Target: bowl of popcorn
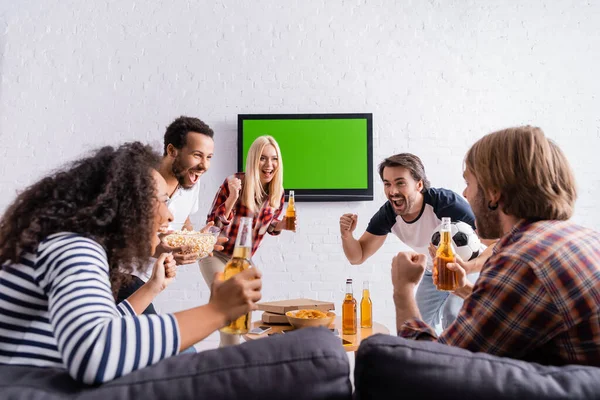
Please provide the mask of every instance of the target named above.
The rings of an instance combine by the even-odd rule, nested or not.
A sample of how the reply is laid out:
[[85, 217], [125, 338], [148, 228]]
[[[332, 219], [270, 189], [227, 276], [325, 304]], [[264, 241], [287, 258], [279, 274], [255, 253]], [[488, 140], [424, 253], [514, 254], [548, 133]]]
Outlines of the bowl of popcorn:
[[328, 327], [333, 321], [336, 315], [334, 312], [325, 312], [314, 309], [303, 309], [299, 310], [289, 311], [285, 314], [290, 324], [297, 329], [307, 327], [316, 327], [321, 326]]
[[218, 235], [214, 232], [203, 233], [198, 231], [179, 230], [177, 231], [173, 231], [163, 238], [163, 240], [169, 247], [183, 247], [182, 254], [196, 254], [198, 260], [206, 257], [212, 252], [217, 241]]

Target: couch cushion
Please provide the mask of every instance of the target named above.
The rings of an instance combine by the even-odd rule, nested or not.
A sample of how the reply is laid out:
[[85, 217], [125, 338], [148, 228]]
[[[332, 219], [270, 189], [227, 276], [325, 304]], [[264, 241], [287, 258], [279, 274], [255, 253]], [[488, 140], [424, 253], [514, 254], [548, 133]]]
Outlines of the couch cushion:
[[132, 373], [128, 375], [97, 387], [84, 386], [75, 382], [63, 371], [54, 369], [0, 365], [0, 399], [63, 399], [67, 398], [88, 399], [224, 399], [351, 399], [352, 390], [349, 378], [349, 362], [340, 340], [325, 328], [306, 328], [283, 335], [252, 341], [241, 345], [208, 351], [197, 354], [181, 355], [164, 360], [155, 365]]
[[600, 399], [600, 368], [572, 365], [560, 367], [552, 367], [506, 358], [497, 357], [482, 353], [473, 353], [466, 350], [432, 342], [416, 341], [385, 335], [375, 335], [362, 342], [357, 354], [355, 370], [356, 397], [361, 400], [390, 398], [449, 399]]

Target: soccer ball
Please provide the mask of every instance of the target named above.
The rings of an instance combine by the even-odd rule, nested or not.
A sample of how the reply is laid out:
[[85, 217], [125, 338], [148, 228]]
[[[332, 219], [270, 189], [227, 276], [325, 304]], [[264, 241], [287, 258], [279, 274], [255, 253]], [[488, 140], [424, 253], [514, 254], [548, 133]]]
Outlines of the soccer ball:
[[[460, 221], [458, 222], [451, 222], [451, 233], [453, 248], [457, 254], [461, 257], [462, 260], [467, 261], [471, 260], [478, 256], [482, 247], [482, 245], [477, 235], [469, 224]], [[437, 248], [439, 245], [441, 238], [440, 232], [442, 224], [440, 224], [433, 233], [431, 239], [431, 243]]]

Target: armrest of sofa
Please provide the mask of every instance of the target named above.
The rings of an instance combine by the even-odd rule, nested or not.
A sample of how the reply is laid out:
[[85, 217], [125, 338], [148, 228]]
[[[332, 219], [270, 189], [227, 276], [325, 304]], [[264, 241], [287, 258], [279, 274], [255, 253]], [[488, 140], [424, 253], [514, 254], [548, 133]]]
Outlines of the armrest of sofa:
[[362, 342], [357, 354], [355, 372], [356, 398], [361, 400], [389, 398], [450, 399], [580, 399], [598, 398], [600, 391], [600, 368], [572, 365], [560, 367], [546, 366], [507, 358], [497, 357], [482, 353], [473, 353], [469, 351], [432, 342], [407, 340], [399, 337], [383, 335], [375, 335]]
[[58, 399], [72, 398], [83, 399], [198, 399], [269, 399], [273, 398], [350, 400], [352, 396], [348, 358], [341, 344], [340, 339], [324, 328], [306, 328], [283, 335], [248, 342], [241, 345], [217, 349], [195, 354], [178, 355], [162, 361], [153, 366], [134, 372], [123, 377], [96, 387], [84, 386], [73, 381], [66, 372], [57, 369], [0, 365], [0, 398], [23, 399], [39, 398]]

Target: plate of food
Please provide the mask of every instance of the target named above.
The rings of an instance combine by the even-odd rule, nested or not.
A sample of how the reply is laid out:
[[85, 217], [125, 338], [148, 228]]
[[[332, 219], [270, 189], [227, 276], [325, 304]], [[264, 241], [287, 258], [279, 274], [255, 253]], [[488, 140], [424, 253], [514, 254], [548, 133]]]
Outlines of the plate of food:
[[336, 315], [333, 311], [325, 312], [314, 309], [301, 309], [286, 312], [286, 316], [290, 324], [297, 329], [307, 327], [314, 327], [321, 326], [328, 327], [333, 321]]
[[179, 230], [170, 233], [163, 238], [163, 240], [169, 247], [183, 247], [183, 254], [196, 254], [198, 260], [207, 257], [213, 250], [218, 238], [218, 233], [214, 232], [215, 231], [205, 233], [197, 231]]

